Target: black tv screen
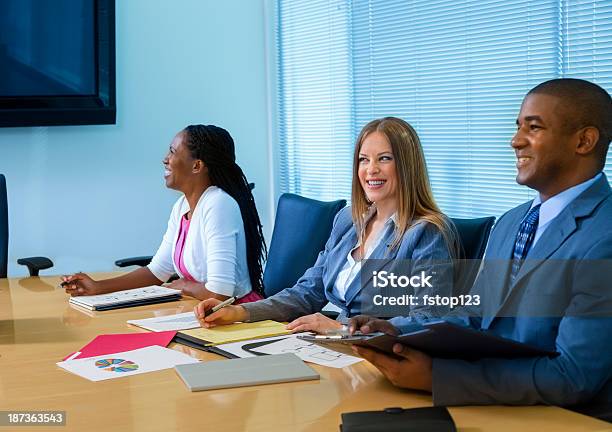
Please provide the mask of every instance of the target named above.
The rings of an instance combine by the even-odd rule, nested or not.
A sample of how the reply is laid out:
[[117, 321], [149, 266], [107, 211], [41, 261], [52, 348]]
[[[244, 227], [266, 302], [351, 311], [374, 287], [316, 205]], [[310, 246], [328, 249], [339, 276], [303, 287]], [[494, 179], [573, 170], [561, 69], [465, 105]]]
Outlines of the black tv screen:
[[114, 124], [116, 116], [115, 95], [115, 25], [114, 0], [0, 0], [0, 126], [80, 125], [85, 124]]

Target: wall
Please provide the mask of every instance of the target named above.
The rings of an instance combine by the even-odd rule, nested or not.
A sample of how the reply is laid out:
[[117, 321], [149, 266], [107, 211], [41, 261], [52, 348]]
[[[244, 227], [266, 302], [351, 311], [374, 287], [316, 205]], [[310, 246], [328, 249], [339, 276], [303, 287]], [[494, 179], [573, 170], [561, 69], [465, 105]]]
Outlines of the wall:
[[264, 0], [182, 0], [176, 3], [157, 0], [116, 1], [117, 89], [118, 114], [116, 125], [0, 129], [0, 172], [6, 174], [9, 197], [10, 242], [9, 249], [9, 276], [26, 275], [26, 268], [15, 264], [18, 257], [40, 255], [49, 256], [56, 266], [44, 274], [113, 270], [116, 258], [154, 253], [162, 237], [171, 207], [178, 194], [165, 189], [161, 161], [174, 134], [187, 124], [196, 123], [217, 124], [229, 130], [235, 139], [238, 163], [242, 166], [249, 180], [256, 183], [255, 198], [268, 239], [271, 231], [271, 183], [269, 163], [266, 73], [266, 49]]

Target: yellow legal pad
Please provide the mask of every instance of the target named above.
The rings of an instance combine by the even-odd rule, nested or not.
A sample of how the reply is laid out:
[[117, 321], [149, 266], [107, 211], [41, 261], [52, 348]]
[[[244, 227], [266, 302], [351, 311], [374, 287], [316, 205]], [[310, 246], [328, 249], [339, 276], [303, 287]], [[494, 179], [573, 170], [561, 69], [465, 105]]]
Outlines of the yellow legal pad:
[[179, 331], [177, 335], [177, 341], [184, 339], [196, 344], [203, 346], [211, 346], [221, 344], [261, 338], [287, 334], [291, 334], [291, 331], [285, 328], [286, 324], [270, 320], [248, 323], [239, 323], [215, 327], [211, 329], [199, 328]]

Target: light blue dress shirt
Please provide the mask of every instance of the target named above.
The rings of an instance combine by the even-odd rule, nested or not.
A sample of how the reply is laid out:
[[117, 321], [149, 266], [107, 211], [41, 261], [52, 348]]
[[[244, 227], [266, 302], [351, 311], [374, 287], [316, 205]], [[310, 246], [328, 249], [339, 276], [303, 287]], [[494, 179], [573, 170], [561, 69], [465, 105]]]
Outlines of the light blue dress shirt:
[[542, 203], [541, 199], [539, 195], [534, 199], [531, 208], [535, 207], [536, 205], [541, 204], [538, 225], [531, 249], [535, 246], [539, 239], [550, 224], [570, 203], [593, 184], [603, 176], [601, 172], [589, 180], [565, 190]]

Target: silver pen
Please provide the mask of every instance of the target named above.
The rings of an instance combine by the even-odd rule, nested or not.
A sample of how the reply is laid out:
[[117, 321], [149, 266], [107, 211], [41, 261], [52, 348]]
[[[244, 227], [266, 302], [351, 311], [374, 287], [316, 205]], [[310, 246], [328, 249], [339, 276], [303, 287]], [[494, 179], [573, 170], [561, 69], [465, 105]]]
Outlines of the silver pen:
[[206, 311], [205, 310], [204, 317], [205, 317], [213, 313], [214, 313], [223, 308], [230, 305], [236, 301], [236, 297], [232, 296], [219, 304], [210, 309]]

